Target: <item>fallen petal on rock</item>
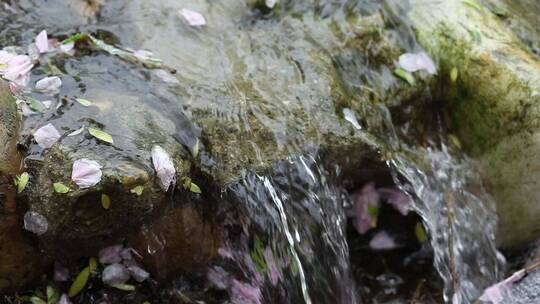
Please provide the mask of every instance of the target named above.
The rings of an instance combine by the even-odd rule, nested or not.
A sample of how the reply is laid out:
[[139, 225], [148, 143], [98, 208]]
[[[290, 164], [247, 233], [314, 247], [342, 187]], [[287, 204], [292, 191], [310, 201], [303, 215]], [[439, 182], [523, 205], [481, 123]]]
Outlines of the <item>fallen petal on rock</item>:
[[432, 75], [437, 74], [437, 69], [435, 64], [426, 52], [421, 52], [416, 54], [412, 53], [407, 53], [403, 54], [399, 57], [398, 64], [401, 68], [409, 72], [415, 72], [420, 70], [424, 70]]
[[24, 215], [24, 229], [34, 233], [38, 235], [42, 235], [46, 233], [48, 229], [48, 222], [46, 218], [42, 215], [36, 212], [30, 211]]
[[50, 148], [59, 140], [61, 136], [57, 129], [51, 124], [50, 123], [40, 128], [33, 134], [34, 138], [40, 147], [46, 149]]
[[102, 166], [95, 161], [87, 159], [81, 159], [75, 161], [73, 165], [72, 172], [72, 179], [79, 187], [84, 188], [88, 188], [93, 186], [97, 184], [101, 181], [102, 174], [101, 170]]
[[379, 231], [374, 235], [369, 244], [370, 248], [374, 250], [388, 250], [395, 249], [397, 246], [393, 238], [389, 236], [387, 232], [383, 231]]
[[103, 264], [111, 264], [120, 263], [122, 260], [121, 253], [124, 249], [123, 245], [119, 244], [118, 245], [114, 245], [101, 249], [98, 254], [98, 258], [100, 263]]
[[56, 76], [51, 76], [53, 77], [46, 77], [38, 81], [37, 81], [35, 89], [43, 93], [53, 95], [59, 93], [62, 82], [60, 78]]
[[149, 278], [149, 273], [140, 267], [135, 265], [133, 265], [128, 267], [128, 270], [132, 278], [138, 282], [142, 282]]
[[201, 26], [206, 24], [206, 21], [204, 17], [200, 13], [187, 9], [183, 8], [185, 9], [181, 9], [180, 13], [185, 19], [188, 23], [189, 25], [194, 26]]
[[8, 80], [15, 82], [17, 85], [25, 87], [28, 84], [29, 76], [28, 74], [34, 66], [30, 57], [26, 55], [17, 55], [12, 57], [7, 64], [7, 68], [5, 69], [3, 77]]
[[102, 282], [110, 286], [120, 284], [124, 284], [129, 280], [130, 276], [128, 269], [124, 266], [120, 264], [113, 264], [108, 266], [103, 270], [102, 277]]
[[345, 120], [349, 121], [357, 130], [361, 130], [361, 126], [358, 121], [354, 112], [348, 108], [344, 108], [343, 111], [344, 116]]
[[167, 191], [171, 184], [175, 184], [175, 175], [176, 171], [173, 162], [168, 153], [159, 146], [155, 145], [152, 149], [152, 159], [154, 167], [160, 180], [160, 185], [163, 190]]
[[44, 53], [49, 51], [49, 44], [47, 32], [46, 30], [42, 30], [36, 37], [35, 40], [35, 44], [39, 52], [40, 53]]

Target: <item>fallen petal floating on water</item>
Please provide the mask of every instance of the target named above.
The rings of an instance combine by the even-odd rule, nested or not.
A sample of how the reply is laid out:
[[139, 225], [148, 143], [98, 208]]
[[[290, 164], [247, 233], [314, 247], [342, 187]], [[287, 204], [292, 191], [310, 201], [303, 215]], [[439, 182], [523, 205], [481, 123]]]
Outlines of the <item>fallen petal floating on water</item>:
[[380, 195], [382, 199], [386, 200], [386, 202], [394, 207], [398, 211], [403, 215], [406, 216], [412, 208], [412, 200], [408, 194], [395, 187], [385, 187], [383, 188], [378, 188], [377, 190]]
[[33, 134], [34, 138], [40, 147], [46, 149], [50, 148], [59, 140], [61, 136], [57, 129], [51, 124], [50, 123], [40, 128]]
[[73, 165], [72, 172], [72, 179], [79, 187], [84, 188], [88, 188], [93, 186], [97, 184], [101, 181], [102, 174], [101, 170], [102, 166], [95, 161], [87, 159], [81, 159], [75, 161]]
[[36, 212], [30, 211], [24, 215], [24, 229], [34, 233], [38, 235], [42, 235], [46, 233], [48, 229], [48, 222], [46, 218], [42, 215]]
[[153, 165], [157, 173], [157, 175], [160, 180], [160, 185], [163, 190], [166, 191], [168, 190], [171, 184], [175, 184], [175, 175], [176, 171], [173, 162], [168, 153], [159, 146], [155, 145], [152, 149], [152, 157]]
[[206, 24], [206, 21], [204, 17], [199, 13], [185, 8], [180, 10], [181, 15], [185, 18], [189, 25], [194, 26], [201, 26]]
[[421, 52], [416, 54], [412, 53], [408, 53], [402, 54], [399, 58], [398, 65], [406, 71], [411, 72], [415, 72], [419, 70], [424, 70], [432, 75], [437, 74], [437, 69], [435, 64], [426, 52]]
[[35, 89], [43, 93], [53, 95], [59, 93], [61, 84], [62, 86], [62, 82], [60, 78], [56, 76], [51, 76], [53, 77], [46, 77], [38, 81], [37, 81]]
[[374, 250], [388, 250], [395, 249], [397, 246], [393, 238], [389, 236], [387, 232], [383, 231], [379, 231], [374, 235], [369, 244], [370, 248]]
[[354, 225], [357, 230], [360, 234], [364, 234], [366, 232], [370, 229], [376, 226], [377, 220], [377, 214], [380, 202], [380, 197], [378, 192], [376, 191], [374, 183], [368, 183], [360, 190], [354, 193], [353, 192], [354, 212], [355, 216]]
[[124, 265], [118, 264], [113, 264], [106, 267], [103, 271], [102, 275], [102, 279], [103, 283], [111, 286], [119, 284], [123, 284], [129, 280], [130, 276], [128, 269]]

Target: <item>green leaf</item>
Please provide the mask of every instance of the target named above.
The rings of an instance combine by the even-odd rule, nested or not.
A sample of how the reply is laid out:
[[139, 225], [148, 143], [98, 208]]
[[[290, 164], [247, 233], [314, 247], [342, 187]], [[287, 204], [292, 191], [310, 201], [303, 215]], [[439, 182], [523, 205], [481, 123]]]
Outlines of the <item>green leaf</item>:
[[57, 193], [64, 194], [69, 192], [70, 190], [70, 188], [61, 183], [58, 182], [53, 184], [54, 191]]
[[143, 194], [144, 188], [145, 187], [138, 185], [140, 186], [137, 186], [130, 190], [130, 192], [137, 195], [137, 196], [141, 196]]
[[112, 287], [125, 291], [133, 291], [135, 290], [135, 286], [134, 285], [126, 284], [114, 284], [116, 285], [111, 285]]
[[88, 128], [89, 133], [96, 138], [102, 141], [112, 144], [114, 143], [112, 136], [105, 132], [101, 130], [93, 128]]
[[450, 78], [453, 83], [455, 83], [457, 81], [458, 75], [458, 69], [455, 67], [453, 67], [450, 73]]
[[59, 293], [52, 287], [51, 286], [47, 286], [46, 290], [47, 296], [47, 304], [57, 304], [58, 301], [60, 297]]
[[98, 262], [96, 258], [95, 257], [91, 257], [89, 260], [89, 269], [92, 274], [96, 273], [96, 271], [98, 267]]
[[90, 271], [89, 267], [85, 267], [77, 276], [73, 282], [70, 288], [68, 293], [69, 297], [73, 297], [80, 293], [83, 290], [87, 283], [90, 275]]
[[200, 143], [199, 139], [197, 138], [195, 143], [191, 148], [191, 152], [193, 157], [196, 158], [198, 156]]
[[199, 186], [192, 182], [191, 181], [190, 187], [190, 191], [194, 193], [201, 194], [202, 192]]
[[494, 14], [500, 17], [508, 17], [509, 12], [508, 11], [505, 7], [496, 5], [492, 7], [491, 10]]
[[411, 85], [415, 85], [415, 80], [414, 76], [410, 73], [400, 68], [396, 68], [393, 73], [409, 83]]
[[418, 241], [422, 243], [426, 241], [427, 239], [427, 237], [425, 231], [421, 222], [418, 222], [415, 227], [415, 234]]
[[80, 134], [84, 131], [85, 127], [83, 125], [81, 128], [68, 134], [67, 136], [70, 137], [75, 136]]
[[86, 107], [92, 106], [93, 104], [92, 102], [86, 99], [80, 98], [76, 98], [75, 100], [82, 105]]
[[30, 298], [30, 300], [32, 303], [33, 304], [47, 304], [47, 302], [36, 296], [34, 296]]
[[474, 0], [462, 0], [462, 3], [481, 12], [483, 11], [483, 7], [477, 2]]
[[78, 33], [62, 41], [61, 44], [65, 45], [71, 43], [75, 43], [79, 41], [87, 38], [88, 36], [87, 34], [83, 33]]
[[44, 113], [47, 111], [47, 107], [40, 101], [32, 97], [28, 96], [25, 101], [29, 108], [33, 111], [37, 112]]
[[29, 174], [26, 172], [23, 173], [15, 177], [15, 181], [14, 182], [17, 187], [17, 192], [19, 193], [23, 192], [27, 185], [29, 180]]
[[110, 197], [106, 194], [102, 194], [101, 197], [101, 203], [103, 208], [107, 210], [109, 209], [111, 205], [111, 201]]

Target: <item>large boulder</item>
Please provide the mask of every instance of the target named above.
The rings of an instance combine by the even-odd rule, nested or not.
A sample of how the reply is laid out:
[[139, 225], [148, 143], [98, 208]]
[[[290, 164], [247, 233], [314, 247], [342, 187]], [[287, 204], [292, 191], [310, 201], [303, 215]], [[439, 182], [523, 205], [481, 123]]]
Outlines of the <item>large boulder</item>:
[[[419, 42], [440, 60], [441, 74], [446, 79], [447, 89], [442, 93], [448, 104], [447, 112], [466, 151], [483, 163], [483, 175], [488, 191], [496, 198], [499, 221], [498, 244], [505, 246], [517, 245], [535, 239], [540, 233], [540, 191], [540, 161], [537, 156], [540, 146], [540, 62], [498, 18], [485, 7], [472, 5], [465, 1], [453, 0], [427, 4], [422, 1], [412, 1], [407, 16], [415, 31]], [[458, 71], [457, 83], [453, 85], [450, 79], [452, 68]]]

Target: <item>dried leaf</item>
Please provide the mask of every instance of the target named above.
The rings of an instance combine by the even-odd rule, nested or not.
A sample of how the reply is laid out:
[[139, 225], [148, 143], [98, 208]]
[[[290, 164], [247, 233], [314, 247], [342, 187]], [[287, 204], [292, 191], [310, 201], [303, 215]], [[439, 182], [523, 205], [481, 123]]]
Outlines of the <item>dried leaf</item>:
[[57, 193], [64, 194], [69, 192], [70, 190], [70, 188], [61, 183], [58, 182], [53, 184], [54, 191]]
[[90, 271], [89, 267], [85, 267], [77, 276], [71, 286], [68, 293], [69, 297], [73, 297], [80, 293], [83, 290], [87, 283], [90, 275]]
[[113, 144], [114, 142], [112, 136], [105, 132], [101, 130], [89, 127], [88, 130], [91, 135], [100, 140], [108, 143]]

